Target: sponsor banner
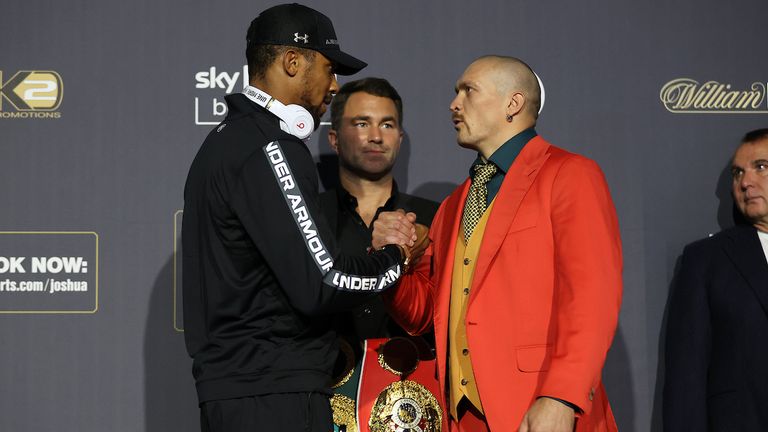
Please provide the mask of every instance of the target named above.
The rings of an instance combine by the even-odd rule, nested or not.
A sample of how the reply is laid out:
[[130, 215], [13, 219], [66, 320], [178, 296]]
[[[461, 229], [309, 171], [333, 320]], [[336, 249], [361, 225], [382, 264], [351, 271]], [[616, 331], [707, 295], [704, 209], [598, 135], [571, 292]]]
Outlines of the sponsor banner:
[[8, 314], [57, 313], [95, 313], [98, 309], [98, 234], [94, 232], [12, 232], [0, 232], [0, 313]]
[[194, 109], [196, 125], [216, 125], [223, 121], [227, 113], [227, 106], [223, 95], [238, 92], [248, 85], [248, 66], [244, 64], [240, 71], [230, 72], [216, 66], [211, 66], [204, 70], [195, 73], [195, 88]]
[[0, 119], [61, 119], [61, 113], [57, 110], [61, 104], [63, 97], [63, 82], [61, 77], [57, 72], [50, 70], [39, 71], [35, 70], [21, 70], [10, 73], [0, 70]]
[[679, 78], [667, 82], [660, 91], [660, 100], [667, 110], [674, 113], [717, 113], [740, 114], [761, 114], [768, 113], [768, 99], [766, 95], [767, 83], [756, 81], [745, 85], [739, 86], [730, 83], [715, 81], [700, 81], [689, 78]]
[[[195, 73], [194, 121], [195, 125], [211, 126], [220, 124], [225, 118], [228, 110], [224, 96], [230, 94], [239, 92], [249, 85], [248, 65], [243, 65], [241, 70], [230, 72], [218, 66], [211, 66], [204, 70]], [[331, 125], [326, 121], [317, 126]]]

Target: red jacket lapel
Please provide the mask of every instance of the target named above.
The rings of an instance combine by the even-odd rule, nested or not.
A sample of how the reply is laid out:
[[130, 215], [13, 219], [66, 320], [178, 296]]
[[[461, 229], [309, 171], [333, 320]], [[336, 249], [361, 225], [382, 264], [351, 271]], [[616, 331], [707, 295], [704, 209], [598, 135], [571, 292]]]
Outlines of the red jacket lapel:
[[477, 295], [477, 291], [482, 287], [482, 282], [487, 275], [494, 257], [498, 252], [519, 208], [521, 202], [536, 178], [542, 166], [549, 156], [548, 150], [550, 146], [543, 138], [536, 136], [526, 144], [506, 174], [501, 187], [496, 197], [494, 206], [490, 215], [484, 234], [473, 279], [473, 287], [470, 302]]

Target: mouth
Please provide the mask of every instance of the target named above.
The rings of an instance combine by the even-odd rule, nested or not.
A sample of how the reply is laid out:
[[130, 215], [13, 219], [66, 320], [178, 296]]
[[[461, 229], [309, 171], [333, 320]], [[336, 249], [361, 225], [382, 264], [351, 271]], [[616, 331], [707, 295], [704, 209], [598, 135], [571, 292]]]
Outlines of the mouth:
[[326, 97], [321, 103], [319, 107], [319, 111], [320, 109], [321, 113], [325, 113], [327, 110], [327, 108], [330, 104], [332, 100], [332, 98], [330, 97]]
[[452, 121], [454, 126], [454, 129], [458, 130], [461, 124], [463, 124], [463, 120], [461, 118], [457, 117], [453, 116], [455, 117], [452, 117]]

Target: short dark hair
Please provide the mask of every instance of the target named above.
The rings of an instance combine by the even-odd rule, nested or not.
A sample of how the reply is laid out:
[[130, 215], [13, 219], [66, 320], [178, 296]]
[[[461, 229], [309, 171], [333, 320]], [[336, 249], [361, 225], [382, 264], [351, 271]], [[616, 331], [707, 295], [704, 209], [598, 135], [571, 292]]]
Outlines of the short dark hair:
[[345, 106], [349, 97], [354, 93], [363, 92], [376, 96], [388, 98], [394, 102], [398, 115], [398, 123], [402, 128], [403, 118], [403, 111], [402, 100], [398, 93], [395, 89], [386, 79], [373, 77], [369, 77], [349, 82], [343, 85], [334, 97], [330, 106], [331, 116], [331, 128], [337, 130], [340, 128]]
[[756, 129], [745, 134], [740, 143], [751, 143], [762, 140], [768, 138], [768, 128], [764, 128], [760, 129]]
[[309, 64], [313, 62], [316, 51], [298, 47], [290, 46], [262, 44], [249, 44], [246, 49], [246, 57], [248, 65], [249, 78], [264, 79], [267, 70], [277, 58], [289, 49], [295, 50], [308, 60]]

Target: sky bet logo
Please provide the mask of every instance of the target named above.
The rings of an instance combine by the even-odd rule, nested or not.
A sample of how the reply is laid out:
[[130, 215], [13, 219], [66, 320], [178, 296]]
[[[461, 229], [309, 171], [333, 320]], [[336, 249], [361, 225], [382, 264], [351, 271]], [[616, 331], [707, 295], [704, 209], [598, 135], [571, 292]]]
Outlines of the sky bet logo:
[[24, 70], [16, 72], [9, 78], [0, 70], [0, 118], [4, 119], [29, 118], [53, 118], [57, 119], [61, 117], [61, 113], [56, 111], [62, 102], [63, 94], [63, 86], [61, 77], [56, 71], [41, 71]]
[[[223, 121], [227, 111], [227, 107], [223, 95], [238, 92], [248, 85], [248, 72], [247, 65], [244, 65], [241, 72], [230, 73], [225, 71], [219, 71], [216, 66], [212, 66], [207, 70], [200, 71], [195, 74], [196, 83], [195, 88], [199, 89], [195, 98], [195, 125], [216, 125]], [[207, 90], [208, 96], [202, 96], [202, 90]]]

